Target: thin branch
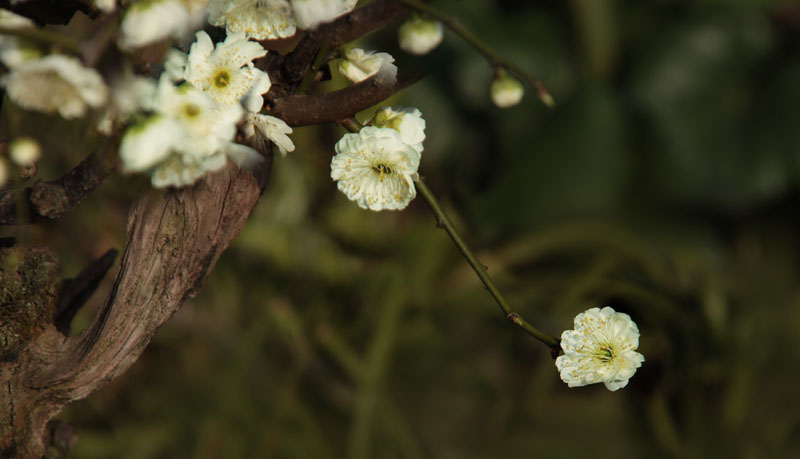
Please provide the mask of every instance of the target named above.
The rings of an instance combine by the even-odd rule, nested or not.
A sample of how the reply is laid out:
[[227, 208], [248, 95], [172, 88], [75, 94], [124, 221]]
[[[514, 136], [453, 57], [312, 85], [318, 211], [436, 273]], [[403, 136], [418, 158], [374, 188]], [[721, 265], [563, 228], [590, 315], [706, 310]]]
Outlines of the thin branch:
[[116, 258], [118, 251], [114, 249], [109, 250], [85, 268], [73, 279], [67, 279], [63, 281], [58, 303], [54, 315], [54, 322], [58, 330], [64, 335], [68, 335], [71, 327], [71, 323], [75, 315], [95, 291]]
[[400, 75], [394, 85], [388, 85], [380, 74], [359, 83], [334, 92], [318, 95], [294, 95], [267, 102], [268, 113], [281, 119], [291, 126], [300, 126], [336, 122], [347, 118], [382, 101], [420, 79], [416, 76]]
[[485, 267], [477, 258], [475, 254], [466, 243], [444, 211], [438, 201], [425, 183], [421, 180], [415, 180], [415, 186], [430, 207], [437, 220], [437, 226], [444, 229], [461, 252], [503, 312], [507, 319], [538, 340], [556, 351], [559, 347], [559, 340], [539, 330], [522, 318], [520, 314], [513, 311], [509, 303], [488, 274]]
[[479, 52], [484, 55], [493, 67], [508, 69], [514, 73], [531, 87], [536, 90], [539, 100], [548, 107], [552, 108], [555, 104], [554, 100], [549, 91], [541, 80], [532, 76], [526, 71], [511, 61], [505, 58], [485, 44], [479, 37], [464, 27], [454, 18], [429, 5], [417, 0], [397, 0], [438, 20], [476, 49]]
[[99, 151], [92, 154], [61, 178], [51, 182], [38, 181], [30, 188], [22, 192], [24, 197], [23, 202], [29, 205], [20, 213], [17, 201], [14, 197], [16, 191], [10, 187], [0, 190], [0, 225], [9, 225], [58, 219], [68, 210], [75, 206], [93, 191], [115, 170], [118, 159], [116, 152], [118, 145], [117, 140], [107, 140]]

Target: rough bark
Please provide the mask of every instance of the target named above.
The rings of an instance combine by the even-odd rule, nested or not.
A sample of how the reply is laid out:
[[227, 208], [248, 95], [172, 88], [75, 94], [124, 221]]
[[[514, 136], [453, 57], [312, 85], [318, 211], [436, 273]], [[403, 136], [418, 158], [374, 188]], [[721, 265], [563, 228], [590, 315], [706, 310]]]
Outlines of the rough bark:
[[127, 243], [113, 288], [91, 327], [74, 337], [64, 337], [52, 322], [55, 299], [40, 316], [50, 314], [48, 323], [32, 328], [34, 335], [22, 349], [14, 349], [14, 357], [0, 360], [0, 388], [4, 392], [0, 409], [0, 457], [40, 458], [46, 453], [48, 439], [59, 452], [69, 442], [68, 433], [57, 425], [48, 423], [66, 404], [84, 397], [131, 366], [144, 349], [160, 325], [172, 316], [184, 301], [196, 293], [221, 254], [238, 234], [263, 191], [271, 162], [266, 161], [253, 173], [233, 166], [202, 179], [192, 187], [144, 196], [133, 204], [128, 220]]

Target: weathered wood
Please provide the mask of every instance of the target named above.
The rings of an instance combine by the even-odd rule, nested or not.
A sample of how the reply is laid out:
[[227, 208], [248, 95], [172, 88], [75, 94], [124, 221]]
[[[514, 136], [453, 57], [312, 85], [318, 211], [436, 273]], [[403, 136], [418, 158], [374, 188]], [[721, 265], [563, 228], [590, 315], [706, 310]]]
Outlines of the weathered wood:
[[0, 420], [3, 426], [0, 436], [0, 457], [40, 458], [46, 451], [45, 439], [55, 437], [46, 424], [68, 403], [83, 398], [130, 367], [140, 355], [160, 325], [172, 316], [187, 298], [194, 296], [221, 254], [238, 234], [263, 192], [271, 162], [267, 159], [254, 173], [232, 165], [199, 181], [190, 188], [150, 194], [135, 202], [129, 214], [127, 243], [113, 288], [91, 327], [75, 337], [65, 337], [50, 322], [24, 348], [16, 350], [16, 358], [0, 362]]

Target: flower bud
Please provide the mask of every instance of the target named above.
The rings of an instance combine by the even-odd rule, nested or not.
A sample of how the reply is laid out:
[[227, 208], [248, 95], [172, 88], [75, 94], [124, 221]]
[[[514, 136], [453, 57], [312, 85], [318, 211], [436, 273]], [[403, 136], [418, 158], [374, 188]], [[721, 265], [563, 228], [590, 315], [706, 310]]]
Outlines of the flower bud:
[[9, 146], [9, 156], [13, 162], [20, 166], [24, 166], [36, 163], [41, 158], [41, 149], [38, 143], [34, 139], [27, 137], [20, 137], [11, 142]]
[[507, 108], [518, 104], [522, 99], [524, 92], [524, 88], [521, 82], [515, 78], [503, 72], [499, 77], [495, 78], [490, 87], [490, 91], [492, 100], [495, 105], [500, 108]]
[[427, 54], [439, 45], [443, 38], [443, 27], [441, 22], [424, 18], [417, 16], [405, 22], [398, 30], [399, 40], [399, 47], [410, 54], [421, 55]]

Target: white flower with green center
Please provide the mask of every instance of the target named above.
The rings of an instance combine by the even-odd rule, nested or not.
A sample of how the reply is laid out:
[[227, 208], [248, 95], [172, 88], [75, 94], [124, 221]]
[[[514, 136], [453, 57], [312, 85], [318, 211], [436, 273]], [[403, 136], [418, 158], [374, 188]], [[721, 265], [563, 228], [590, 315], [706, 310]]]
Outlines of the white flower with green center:
[[191, 26], [191, 18], [184, 4], [179, 0], [140, 0], [131, 5], [124, 13], [121, 25], [121, 32], [119, 38], [120, 47], [127, 50], [139, 48], [148, 45], [185, 33]]
[[357, 83], [375, 75], [379, 75], [384, 78], [387, 85], [394, 85], [396, 80], [397, 68], [393, 63], [394, 59], [390, 54], [381, 52], [367, 51], [357, 48], [353, 48], [346, 52], [344, 58], [339, 63], [339, 69], [342, 74], [352, 82]]
[[211, 0], [208, 6], [209, 18], [209, 23], [216, 26], [225, 27], [228, 34], [235, 33], [244, 33], [247, 37], [260, 40], [292, 37], [296, 31], [296, 25], [292, 10], [288, 0]]
[[66, 119], [83, 117], [89, 108], [99, 108], [105, 104], [108, 94], [108, 89], [99, 73], [93, 69], [85, 67], [75, 58], [56, 54], [52, 54], [40, 59], [27, 61], [22, 63], [5, 76], [0, 81], [6, 88], [8, 96], [21, 107], [47, 113], [58, 113]]
[[245, 117], [243, 125], [243, 131], [245, 139], [257, 148], [262, 151], [266, 149], [267, 142], [272, 142], [277, 146], [281, 155], [285, 157], [287, 153], [294, 151], [295, 147], [291, 139], [287, 135], [292, 133], [292, 128], [281, 119], [267, 115], [252, 113], [248, 113]]
[[500, 76], [494, 79], [490, 86], [491, 99], [496, 106], [500, 108], [508, 108], [518, 104], [521, 100], [524, 94], [524, 88], [521, 82], [517, 79], [503, 72]]
[[330, 22], [342, 15], [352, 10], [356, 5], [358, 0], [291, 0], [291, 4], [298, 28], [307, 29], [315, 29], [319, 24]]
[[425, 138], [425, 133], [426, 121], [422, 118], [420, 110], [416, 108], [394, 107], [383, 107], [377, 111], [371, 120], [371, 124], [378, 127], [392, 128], [400, 133], [403, 141], [411, 146], [420, 153], [423, 151], [423, 142]]
[[402, 140], [400, 133], [393, 129], [368, 126], [363, 128], [357, 133], [346, 134], [337, 142], [335, 149], [337, 153], [331, 161], [331, 178], [338, 183], [338, 187], [350, 200], [354, 201], [362, 208], [377, 211], [386, 209], [397, 210], [405, 208], [416, 195], [416, 191], [413, 180], [416, 178], [420, 160], [420, 153]]
[[[215, 46], [206, 32], [200, 30], [196, 35], [197, 39], [190, 49], [183, 76], [185, 80], [206, 93], [219, 104], [226, 105], [237, 104], [253, 96], [250, 103], [256, 111], [260, 109], [263, 102], [261, 95], [267, 92], [272, 84], [266, 73], [254, 67], [252, 61], [265, 55], [267, 51], [257, 42], [248, 40], [243, 33], [230, 33], [225, 41]], [[172, 56], [171, 60], [178, 60]]]
[[153, 186], [160, 187], [190, 185], [207, 172], [218, 170], [226, 164], [229, 147], [236, 131], [236, 126], [244, 113], [240, 104], [220, 105], [204, 92], [187, 83], [175, 88], [166, 76], [159, 83], [155, 107], [155, 114], [128, 129], [121, 142], [120, 153], [125, 171], [147, 171], [151, 173]]
[[427, 54], [439, 45], [443, 39], [443, 26], [441, 22], [417, 16], [405, 22], [398, 30], [399, 47], [410, 54], [421, 55]]
[[564, 355], [558, 357], [555, 363], [562, 379], [570, 387], [577, 387], [602, 382], [610, 391], [615, 391], [626, 386], [629, 380], [644, 361], [644, 356], [636, 351], [639, 343], [639, 329], [627, 314], [617, 312], [608, 306], [602, 309], [592, 308], [576, 316], [574, 320], [574, 330], [563, 331], [561, 338], [561, 345]]

